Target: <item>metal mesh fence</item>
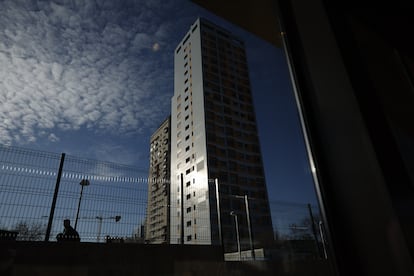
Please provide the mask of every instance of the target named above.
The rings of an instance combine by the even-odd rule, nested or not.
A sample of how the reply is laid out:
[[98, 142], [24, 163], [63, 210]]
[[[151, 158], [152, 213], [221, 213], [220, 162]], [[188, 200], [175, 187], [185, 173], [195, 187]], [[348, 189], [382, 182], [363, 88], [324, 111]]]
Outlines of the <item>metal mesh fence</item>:
[[[71, 220], [72, 227], [76, 226], [82, 241], [100, 242], [106, 239], [120, 239], [132, 241], [142, 241], [142, 225], [144, 224], [147, 192], [147, 170], [106, 162], [78, 158], [73, 156], [65, 156], [53, 218], [50, 231], [50, 241], [56, 240], [56, 236], [63, 230], [63, 220], [67, 219]], [[18, 232], [17, 240], [44, 240], [50, 216], [59, 168], [62, 155], [12, 147], [0, 146], [0, 229]], [[89, 185], [85, 186], [79, 185], [87, 180]]]
[[274, 237], [275, 240], [296, 240], [313, 239], [315, 238], [314, 231], [320, 219], [319, 210], [317, 206], [313, 205], [288, 202], [275, 201], [271, 201], [270, 204], [272, 217]]
[[268, 254], [273, 259], [282, 259], [286, 260], [303, 259], [318, 259], [323, 258], [325, 249], [321, 239], [321, 231], [320, 226], [321, 220], [318, 206], [307, 204], [302, 204], [287, 202], [270, 202], [273, 227], [273, 241]]
[[21, 240], [40, 240], [44, 239], [54, 188], [59, 165], [60, 155], [52, 153], [41, 152], [25, 149], [1, 146], [0, 149], [0, 229], [15, 230], [20, 233], [17, 238]]
[[212, 223], [217, 224], [217, 222], [211, 220], [209, 213], [209, 209], [208, 202], [206, 201], [199, 204], [185, 204], [182, 210], [180, 204], [175, 203], [171, 205], [171, 216], [176, 218], [171, 220], [170, 242], [174, 244], [204, 244], [208, 245], [214, 243], [211, 231], [213, 230]]
[[[226, 206], [226, 201], [233, 200], [232, 210], [238, 210], [233, 214], [221, 206], [221, 229], [217, 213], [216, 198], [213, 191], [198, 198], [195, 190], [184, 189], [182, 196], [170, 201], [168, 197], [169, 180], [157, 184], [167, 192], [153, 199], [147, 207], [148, 177], [148, 170], [118, 164], [7, 146], [0, 146], [0, 229], [2, 233], [12, 231], [17, 234], [17, 240], [27, 240], [38, 241], [43, 240], [56, 241], [56, 236], [64, 230], [63, 221], [69, 219], [79, 233], [82, 242], [105, 242], [112, 241], [185, 244], [220, 244], [219, 231], [221, 230], [225, 252], [234, 252], [239, 248], [244, 251], [263, 243], [257, 243], [261, 230], [255, 224], [258, 220], [256, 203], [254, 198], [249, 199], [253, 237], [250, 237], [244, 200], [220, 194], [222, 206]], [[264, 244], [276, 250], [280, 254], [295, 251], [295, 254], [320, 255], [320, 236], [318, 225], [320, 218], [317, 207], [306, 204], [270, 201], [270, 207], [273, 237]], [[59, 168], [63, 164], [58, 187]], [[267, 232], [270, 228], [262, 229]]]

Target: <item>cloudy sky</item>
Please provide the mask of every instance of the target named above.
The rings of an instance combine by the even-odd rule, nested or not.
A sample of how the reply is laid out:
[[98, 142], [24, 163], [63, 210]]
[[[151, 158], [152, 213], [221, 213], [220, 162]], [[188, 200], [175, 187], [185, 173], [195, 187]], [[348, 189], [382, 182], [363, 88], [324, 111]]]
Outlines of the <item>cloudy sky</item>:
[[305, 202], [314, 200], [309, 173], [283, 51], [272, 46], [207, 12], [188, 1], [181, 0], [169, 1], [139, 0], [116, 1], [110, 0], [65, 0], [47, 1], [25, 0], [0, 0], [0, 144], [20, 146], [133, 165], [142, 168], [148, 168], [149, 137], [170, 112], [170, 99], [173, 94], [173, 51], [198, 16], [203, 16], [228, 29], [245, 40], [264, 160], [268, 185], [272, 186], [270, 193], [273, 198]]
[[[158, 6], [155, 1], [61, 1], [2, 1], [0, 11], [0, 110], [0, 142], [6, 144], [31, 146], [35, 144], [45, 146], [55, 143], [55, 149], [84, 152], [86, 148], [90, 148], [90, 154], [99, 156], [100, 148], [108, 148], [116, 153], [123, 149], [113, 142], [114, 138], [131, 139], [138, 138], [155, 127], [168, 112], [169, 98], [172, 94], [171, 53], [177, 39], [170, 35], [174, 30], [174, 20], [162, 16], [171, 8], [166, 5]], [[78, 150], [72, 149], [71, 142], [75, 139]], [[99, 142], [101, 136], [107, 137]]]

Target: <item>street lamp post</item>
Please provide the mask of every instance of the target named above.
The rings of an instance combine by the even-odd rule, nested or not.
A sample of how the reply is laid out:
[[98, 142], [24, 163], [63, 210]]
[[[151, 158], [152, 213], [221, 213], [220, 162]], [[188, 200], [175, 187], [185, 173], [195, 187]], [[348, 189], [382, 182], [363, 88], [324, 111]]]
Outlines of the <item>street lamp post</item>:
[[90, 184], [89, 180], [85, 179], [81, 179], [83, 180], [79, 183], [81, 186], [81, 190], [79, 199], [77, 212], [75, 222], [74, 228], [76, 231], [77, 227], [77, 224], [80, 210], [81, 202], [83, 191], [84, 186], [89, 186]]
[[114, 219], [116, 223], [117, 222], [121, 219], [121, 216], [109, 217], [96, 216], [96, 219], [100, 220], [99, 221], [97, 237], [97, 242], [100, 242], [100, 238], [102, 226], [103, 219]]
[[235, 211], [231, 211], [230, 214], [232, 216], [235, 218], [236, 232], [237, 245], [239, 258], [239, 262], [241, 259], [241, 255], [240, 240], [239, 233], [238, 218], [237, 213], [236, 215]]

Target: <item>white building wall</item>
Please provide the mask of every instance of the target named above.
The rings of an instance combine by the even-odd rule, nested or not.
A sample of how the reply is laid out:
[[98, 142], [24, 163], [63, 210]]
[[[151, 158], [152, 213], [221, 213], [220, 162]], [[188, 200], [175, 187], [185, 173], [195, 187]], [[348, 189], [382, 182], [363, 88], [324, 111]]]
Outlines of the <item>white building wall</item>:
[[[180, 243], [181, 227], [181, 206], [183, 202], [184, 218], [184, 244], [211, 244], [211, 234], [208, 189], [207, 157], [204, 112], [201, 42], [199, 19], [192, 26], [184, 38], [176, 48], [174, 60], [174, 95], [172, 99], [171, 133], [171, 217], [171, 234], [170, 243]], [[181, 199], [181, 173], [183, 177], [183, 199]]]

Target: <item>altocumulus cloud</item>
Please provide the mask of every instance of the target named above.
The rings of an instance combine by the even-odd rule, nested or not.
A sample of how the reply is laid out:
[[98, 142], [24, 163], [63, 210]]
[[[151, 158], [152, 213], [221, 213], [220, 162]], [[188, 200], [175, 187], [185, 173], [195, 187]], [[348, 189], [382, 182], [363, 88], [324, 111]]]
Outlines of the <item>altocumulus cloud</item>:
[[[51, 142], [60, 140], [51, 130], [56, 129], [67, 131], [89, 128], [98, 132], [127, 133], [134, 131], [142, 131], [160, 123], [160, 114], [167, 114], [173, 85], [172, 68], [172, 56], [174, 44], [169, 37], [174, 23], [162, 18], [162, 6], [153, 7], [150, 1], [19, 1], [2, 1], [0, 15], [0, 143], [7, 144], [32, 142], [41, 137], [47, 137]], [[51, 133], [48, 137], [43, 133]]]

